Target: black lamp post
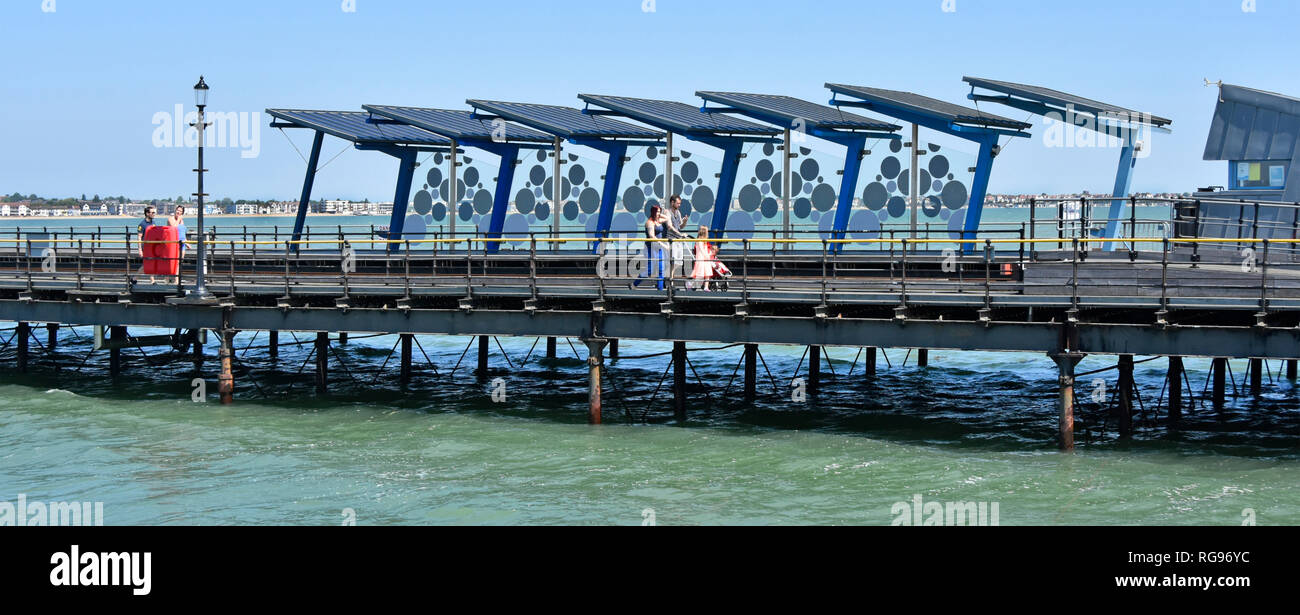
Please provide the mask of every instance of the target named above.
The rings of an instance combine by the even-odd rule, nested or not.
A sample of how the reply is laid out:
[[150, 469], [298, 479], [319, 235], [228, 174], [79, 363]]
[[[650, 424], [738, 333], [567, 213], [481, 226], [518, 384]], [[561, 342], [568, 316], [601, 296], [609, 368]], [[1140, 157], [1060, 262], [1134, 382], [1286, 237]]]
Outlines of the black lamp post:
[[195, 99], [198, 112], [197, 121], [190, 125], [197, 128], [198, 136], [198, 150], [197, 189], [196, 193], [198, 212], [196, 283], [188, 298], [197, 301], [205, 301], [214, 299], [205, 288], [206, 258], [206, 238], [204, 222], [205, 198], [203, 181], [205, 172], [204, 163], [204, 131], [209, 124], [205, 122], [205, 111], [209, 88], [201, 75], [199, 82], [194, 87]]

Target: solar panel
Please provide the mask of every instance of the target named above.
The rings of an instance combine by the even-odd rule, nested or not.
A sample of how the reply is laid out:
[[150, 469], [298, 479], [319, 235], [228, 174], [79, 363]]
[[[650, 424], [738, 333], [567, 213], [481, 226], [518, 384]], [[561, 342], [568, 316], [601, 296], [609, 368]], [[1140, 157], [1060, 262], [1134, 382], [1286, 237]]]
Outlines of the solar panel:
[[964, 81], [973, 86], [1029, 100], [1062, 107], [1073, 106], [1076, 110], [1099, 115], [1106, 115], [1158, 126], [1173, 124], [1171, 120], [1094, 100], [1044, 87], [978, 78], [964, 77]]
[[355, 143], [371, 143], [442, 146], [451, 144], [449, 139], [416, 127], [402, 124], [377, 125], [368, 122], [369, 114], [364, 112], [275, 109], [268, 109], [267, 114], [279, 120], [305, 128], [313, 129]]
[[703, 112], [698, 107], [681, 102], [614, 96], [580, 94], [579, 98], [585, 102], [617, 112], [639, 121], [667, 130], [684, 134], [690, 133], [755, 135], [774, 136], [778, 131], [770, 127], [728, 116], [724, 114]]
[[566, 138], [613, 138], [636, 139], [663, 139], [664, 133], [604, 117], [584, 114], [579, 109], [561, 106], [470, 99], [467, 103], [477, 109]]
[[889, 132], [900, 130], [900, 126], [871, 119], [834, 108], [787, 96], [761, 94], [701, 91], [696, 94], [707, 101], [729, 106], [745, 111], [776, 117], [792, 123], [802, 120], [807, 128], [817, 128], [831, 130], [867, 130]]
[[[364, 109], [376, 115], [428, 130], [459, 141], [484, 140], [493, 140], [494, 124], [488, 120], [474, 118], [470, 111], [379, 105], [363, 105]], [[510, 141], [549, 143], [554, 139], [546, 134], [526, 127], [505, 123], [505, 140]]]
[[1031, 124], [1003, 117], [936, 99], [908, 92], [829, 83], [825, 86], [833, 92], [850, 96], [869, 102], [874, 102], [899, 108], [912, 112], [959, 124], [968, 124], [978, 126], [1006, 128], [1020, 130], [1031, 128]]

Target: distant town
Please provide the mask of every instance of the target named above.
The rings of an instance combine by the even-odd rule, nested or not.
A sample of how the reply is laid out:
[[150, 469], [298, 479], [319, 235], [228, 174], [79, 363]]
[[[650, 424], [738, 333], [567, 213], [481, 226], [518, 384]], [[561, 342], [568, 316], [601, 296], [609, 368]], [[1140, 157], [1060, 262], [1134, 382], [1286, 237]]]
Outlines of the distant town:
[[[140, 217], [146, 207], [152, 206], [162, 213], [167, 213], [178, 204], [187, 206], [194, 213], [195, 202], [179, 197], [172, 199], [131, 199], [123, 196], [105, 197], [98, 195], [56, 199], [16, 193], [0, 198], [0, 217], [51, 218], [95, 217]], [[226, 198], [205, 204], [205, 215], [258, 216], [287, 216], [296, 214], [299, 202], [295, 200], [233, 200]], [[390, 202], [380, 202], [341, 200], [318, 200], [310, 202], [310, 213], [320, 215], [367, 216], [390, 216], [394, 205]], [[1031, 198], [1050, 200], [1106, 199], [1108, 195], [1097, 195], [1084, 192], [1077, 194], [992, 194], [986, 198], [985, 206], [995, 208], [1026, 208]], [[1135, 193], [1136, 198], [1189, 198], [1190, 193]]]

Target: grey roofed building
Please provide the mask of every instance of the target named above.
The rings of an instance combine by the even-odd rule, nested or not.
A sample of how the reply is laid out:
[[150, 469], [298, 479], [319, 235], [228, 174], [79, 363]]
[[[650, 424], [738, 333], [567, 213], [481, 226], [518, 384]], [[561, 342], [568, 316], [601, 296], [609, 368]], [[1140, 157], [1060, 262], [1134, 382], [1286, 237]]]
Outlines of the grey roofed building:
[[1229, 162], [1227, 191], [1215, 195], [1234, 199], [1300, 201], [1300, 149], [1296, 146], [1300, 133], [1300, 99], [1283, 95], [1235, 85], [1223, 84], [1220, 88], [1220, 98], [1212, 120], [1203, 160]]

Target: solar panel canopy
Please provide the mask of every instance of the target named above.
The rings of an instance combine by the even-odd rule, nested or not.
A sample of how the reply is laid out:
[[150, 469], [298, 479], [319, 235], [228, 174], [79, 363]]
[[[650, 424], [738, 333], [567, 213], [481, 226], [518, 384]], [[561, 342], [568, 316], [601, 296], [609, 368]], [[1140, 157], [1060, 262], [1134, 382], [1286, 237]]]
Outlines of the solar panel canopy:
[[835, 108], [788, 96], [761, 94], [707, 91], [701, 91], [696, 94], [706, 101], [729, 106], [741, 110], [775, 117], [790, 122], [804, 121], [807, 128], [817, 128], [831, 130], [865, 130], [889, 132], [900, 130], [900, 126], [871, 119]]
[[442, 136], [413, 126], [398, 124], [373, 124], [368, 121], [370, 114], [363, 112], [349, 111], [298, 110], [288, 109], [267, 109], [267, 114], [279, 120], [304, 128], [313, 129], [338, 138], [360, 144], [419, 145], [442, 146], [450, 145], [450, 140]]
[[581, 94], [579, 98], [585, 102], [619, 113], [636, 120], [661, 128], [684, 134], [694, 133], [773, 136], [779, 131], [770, 127], [718, 113], [704, 112], [696, 106], [674, 101], [614, 96]]
[[885, 89], [829, 83], [825, 86], [833, 92], [850, 96], [869, 102], [876, 102], [939, 119], [959, 124], [1020, 130], [1031, 128], [1030, 124], [913, 93]]
[[663, 139], [664, 133], [605, 117], [585, 114], [579, 109], [563, 106], [470, 99], [466, 103], [477, 109], [566, 138]]
[[[465, 141], [472, 140], [492, 140], [495, 127], [491, 121], [475, 118], [470, 111], [381, 105], [364, 105], [363, 108], [375, 115], [428, 130], [452, 139]], [[549, 135], [526, 127], [506, 123], [504, 136], [507, 141], [548, 142], [552, 140]]]
[[1102, 116], [1106, 116], [1158, 126], [1166, 126], [1172, 124], [1172, 120], [1044, 87], [972, 77], [964, 77], [964, 81], [976, 87], [1024, 99], [1062, 107], [1072, 107], [1076, 110]]

